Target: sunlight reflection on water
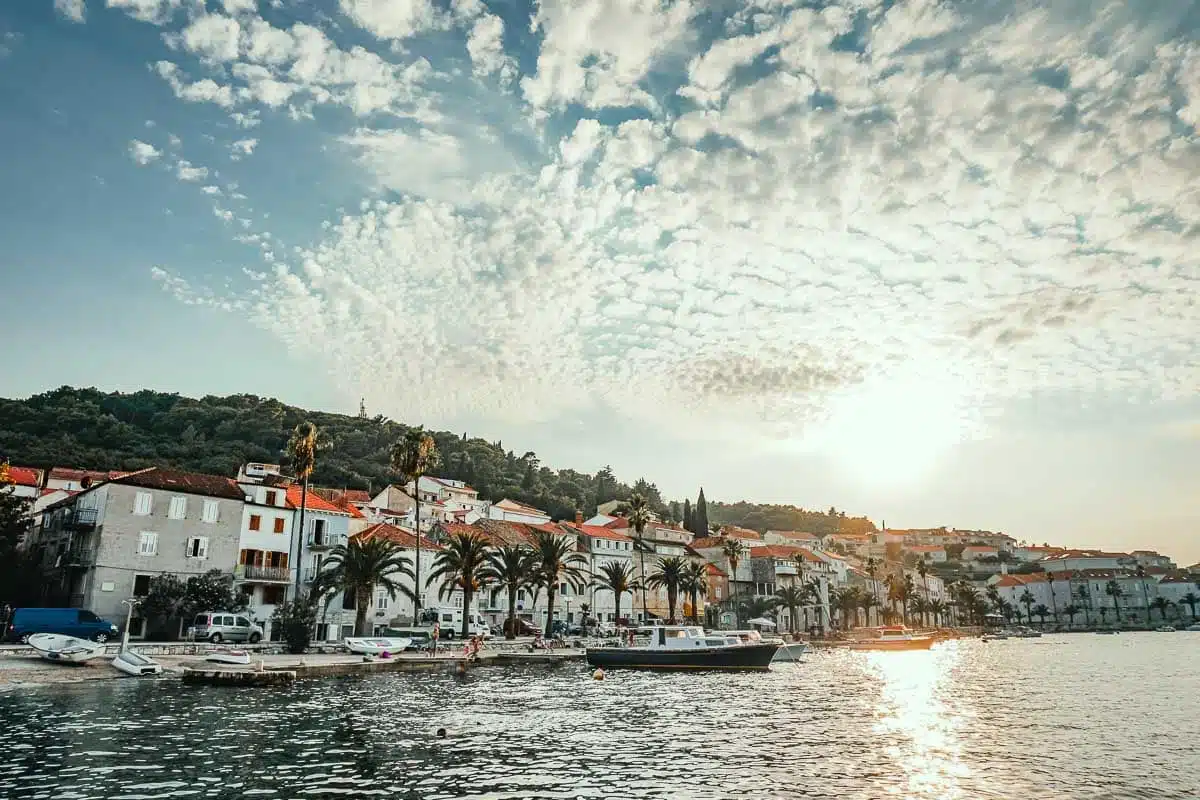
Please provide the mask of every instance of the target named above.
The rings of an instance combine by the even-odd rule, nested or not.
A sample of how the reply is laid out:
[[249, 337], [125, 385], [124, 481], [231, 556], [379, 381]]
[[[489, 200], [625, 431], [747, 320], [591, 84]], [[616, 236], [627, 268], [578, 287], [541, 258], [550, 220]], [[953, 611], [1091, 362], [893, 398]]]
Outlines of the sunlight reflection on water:
[[[469, 675], [392, 675], [304, 682], [285, 690], [198, 689], [171, 682], [118, 682], [0, 693], [0, 798], [375, 797], [427, 799], [469, 796], [484, 798], [879, 798], [1146, 798], [1182, 800], [1200, 795], [1195, 665], [1200, 635], [1061, 636], [997, 643], [959, 642], [915, 653], [824, 652], [760, 675], [612, 673], [600, 683], [581, 667], [476, 670]], [[432, 735], [441, 725], [451, 729], [447, 741]], [[1112, 710], [1121, 709], [1115, 735]]]

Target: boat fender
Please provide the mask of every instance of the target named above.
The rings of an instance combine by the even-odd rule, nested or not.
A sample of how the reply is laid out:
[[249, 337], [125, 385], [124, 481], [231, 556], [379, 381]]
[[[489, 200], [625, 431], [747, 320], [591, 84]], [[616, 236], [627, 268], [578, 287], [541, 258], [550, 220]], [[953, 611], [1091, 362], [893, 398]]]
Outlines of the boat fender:
[[390, 652], [385, 650], [380, 655], [380, 659], [391, 659], [392, 655]]
[[601, 681], [605, 679], [605, 671], [601, 668], [597, 668], [593, 673], [593, 680]]

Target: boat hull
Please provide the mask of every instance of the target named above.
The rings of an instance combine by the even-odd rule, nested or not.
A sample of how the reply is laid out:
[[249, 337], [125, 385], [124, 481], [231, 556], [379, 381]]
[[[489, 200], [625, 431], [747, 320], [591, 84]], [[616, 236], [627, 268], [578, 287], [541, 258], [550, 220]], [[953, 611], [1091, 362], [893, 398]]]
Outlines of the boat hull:
[[103, 655], [106, 649], [104, 644], [69, 636], [54, 634], [35, 634], [29, 638], [29, 644], [43, 659], [58, 663], [79, 664]]
[[215, 651], [208, 654], [205, 659], [208, 662], [243, 666], [248, 665], [252, 662], [248, 651]]
[[802, 656], [808, 652], [808, 645], [804, 643], [786, 643], [780, 646], [773, 659], [774, 662], [798, 662], [803, 660]]
[[852, 650], [879, 651], [927, 650], [931, 648], [936, 640], [932, 637], [917, 637], [910, 639], [888, 641], [884, 640], [869, 640], [849, 643], [847, 647]]
[[127, 674], [137, 676], [152, 675], [161, 673], [163, 668], [160, 664], [146, 657], [134, 652], [126, 651], [118, 654], [111, 662], [115, 668]]
[[408, 638], [384, 638], [380, 637], [362, 638], [351, 637], [344, 640], [344, 644], [350, 652], [367, 655], [381, 655], [386, 652], [392, 654], [398, 654], [403, 652], [411, 645], [412, 640]]
[[779, 647], [776, 643], [708, 648], [680, 649], [629, 648], [587, 648], [587, 660], [590, 666], [608, 668], [666, 670], [767, 670]]

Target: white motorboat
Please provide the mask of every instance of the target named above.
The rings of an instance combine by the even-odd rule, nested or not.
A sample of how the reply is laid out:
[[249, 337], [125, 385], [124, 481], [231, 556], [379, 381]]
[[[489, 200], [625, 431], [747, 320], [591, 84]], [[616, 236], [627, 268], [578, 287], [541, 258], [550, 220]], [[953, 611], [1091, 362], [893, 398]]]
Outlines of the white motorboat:
[[1200, 623], [1195, 623], [1188, 626], [1184, 631], [1195, 632], [1200, 632]]
[[1009, 631], [1009, 635], [1016, 638], [1039, 638], [1043, 636], [1042, 632], [1036, 630], [1025, 626], [1016, 626]]
[[1154, 632], [1176, 632], [1177, 630], [1174, 626], [1168, 625], [1163, 625], [1156, 628]]
[[723, 632], [707, 633], [699, 626], [654, 626], [648, 643], [641, 646], [617, 647], [590, 647], [585, 651], [589, 665], [606, 669], [613, 668], [651, 669], [768, 670], [779, 645], [773, 642], [743, 642], [735, 633]]
[[783, 642], [777, 650], [772, 662], [796, 662], [803, 661], [801, 657], [809, 652], [809, 647], [807, 643], [803, 642]]
[[244, 650], [217, 650], [207, 654], [205, 660], [210, 662], [234, 665], [249, 665], [251, 661], [249, 652]]
[[103, 655], [106, 649], [105, 644], [60, 634], [40, 633], [29, 637], [28, 643], [44, 659], [61, 663], [82, 663]]
[[143, 655], [129, 650], [123, 650], [113, 659], [112, 663], [115, 668], [130, 675], [138, 676], [160, 674], [163, 669], [162, 665]]
[[411, 639], [403, 638], [373, 637], [369, 638], [351, 637], [344, 640], [345, 645], [351, 652], [366, 655], [381, 655], [385, 653], [395, 655], [403, 652], [411, 643]]

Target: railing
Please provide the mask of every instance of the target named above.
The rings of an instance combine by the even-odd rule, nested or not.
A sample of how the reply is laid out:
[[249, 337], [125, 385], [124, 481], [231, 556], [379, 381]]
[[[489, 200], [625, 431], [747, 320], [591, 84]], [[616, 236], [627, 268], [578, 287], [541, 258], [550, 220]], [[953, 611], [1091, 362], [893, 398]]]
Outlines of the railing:
[[91, 548], [71, 548], [66, 555], [65, 562], [68, 566], [77, 567], [90, 567], [95, 565], [95, 551]]
[[75, 508], [64, 515], [62, 522], [63, 528], [70, 530], [91, 530], [95, 528], [98, 518], [98, 510], [93, 508]]
[[286, 567], [272, 567], [249, 565], [238, 565], [235, 570], [235, 576], [241, 579], [246, 580], [287, 583], [291, 581], [290, 569]]
[[331, 548], [346, 544], [347, 538], [345, 534], [315, 533], [309, 533], [306, 540], [307, 544], [310, 549], [324, 549]]
[[302, 574], [302, 580], [306, 583], [312, 583], [318, 575], [324, 571], [323, 568], [317, 567], [308, 567], [303, 569]]

